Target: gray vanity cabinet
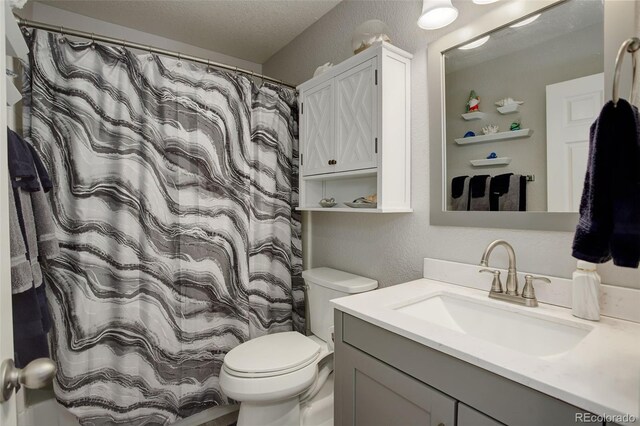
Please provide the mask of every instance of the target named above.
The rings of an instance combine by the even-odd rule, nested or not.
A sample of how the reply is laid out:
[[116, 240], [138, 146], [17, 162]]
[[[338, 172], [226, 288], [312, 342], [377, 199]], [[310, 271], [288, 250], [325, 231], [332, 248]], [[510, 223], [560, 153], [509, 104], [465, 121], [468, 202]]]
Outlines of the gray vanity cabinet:
[[422, 425], [427, 426], [495, 426], [501, 425], [520, 426], [576, 426], [576, 413], [584, 413], [584, 410], [433, 349], [340, 311], [335, 310], [335, 382], [334, 399], [335, 403], [334, 424], [338, 426], [369, 426], [373, 425], [396, 426]]
[[342, 424], [351, 424], [361, 426], [415, 425], [436, 426], [443, 425], [454, 426], [455, 418], [456, 401], [425, 384], [360, 351], [349, 347], [344, 347], [341, 355], [343, 369], [342, 374], [347, 374], [343, 390], [347, 394], [353, 396], [353, 401], [345, 407], [342, 413]]

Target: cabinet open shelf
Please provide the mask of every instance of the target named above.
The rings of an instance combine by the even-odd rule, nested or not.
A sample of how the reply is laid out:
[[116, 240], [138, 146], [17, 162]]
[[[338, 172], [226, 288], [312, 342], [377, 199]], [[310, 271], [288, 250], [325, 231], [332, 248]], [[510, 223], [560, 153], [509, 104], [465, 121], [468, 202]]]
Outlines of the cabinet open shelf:
[[463, 138], [456, 138], [455, 140], [456, 144], [461, 145], [465, 145], [477, 143], [481, 143], [503, 141], [524, 138], [530, 137], [533, 133], [533, 129], [522, 129], [513, 131], [500, 132], [492, 134], [475, 136]]
[[343, 207], [323, 208], [319, 206], [317, 207], [299, 207], [295, 210], [302, 211], [311, 211], [336, 212], [359, 213], [409, 213], [414, 211], [410, 208], [398, 209], [392, 209], [370, 208], [357, 208]]
[[342, 179], [350, 177], [364, 177], [375, 176], [377, 173], [377, 168], [367, 168], [369, 169], [364, 169], [347, 171], [341, 172], [320, 174], [303, 176], [302, 179], [307, 181], [322, 180], [335, 180]]

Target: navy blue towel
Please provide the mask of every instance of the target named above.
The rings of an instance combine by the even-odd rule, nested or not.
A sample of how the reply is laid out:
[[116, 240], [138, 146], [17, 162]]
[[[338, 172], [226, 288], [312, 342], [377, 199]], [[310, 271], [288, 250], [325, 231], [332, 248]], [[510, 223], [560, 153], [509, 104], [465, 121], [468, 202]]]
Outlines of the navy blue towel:
[[490, 184], [490, 211], [500, 211], [499, 204], [500, 197], [509, 191], [510, 179], [513, 173], [507, 173], [492, 177]]
[[29, 143], [25, 143], [30, 152], [33, 159], [33, 164], [38, 174], [38, 176], [44, 192], [49, 192], [53, 188], [53, 184], [48, 173], [48, 172], [36, 150]]
[[9, 172], [11, 179], [13, 188], [20, 187], [27, 191], [39, 191], [40, 187], [36, 168], [30, 147], [27, 143], [23, 141], [21, 137], [7, 127], [7, 143], [9, 167]]
[[638, 109], [621, 98], [615, 107], [613, 102], [608, 102], [603, 108], [598, 118], [591, 127], [588, 165], [580, 207], [580, 218], [575, 234], [573, 246], [573, 257], [594, 263], [604, 263], [611, 259], [618, 266], [637, 268], [640, 264], [640, 133]]
[[44, 284], [37, 288], [33, 287], [29, 290], [12, 295], [12, 304], [14, 331], [14, 360], [17, 367], [22, 368], [35, 359], [43, 357], [49, 357], [49, 350], [47, 334], [51, 326], [51, 318], [46, 303], [45, 289]]
[[465, 181], [468, 176], [464, 175], [466, 176], [458, 176], [453, 178], [452, 180], [452, 184], [451, 195], [453, 199], [458, 198], [463, 195]]
[[470, 190], [472, 198], [481, 198], [485, 196], [485, 191], [489, 189], [486, 186], [487, 179], [490, 175], [476, 175], [471, 178], [470, 183]]
[[[47, 335], [51, 327], [51, 318], [47, 303], [44, 282], [34, 282], [29, 290], [12, 294], [12, 302], [14, 337], [14, 359], [17, 367], [22, 368], [35, 359], [42, 357], [49, 357], [49, 349]], [[29, 247], [23, 210], [18, 193], [23, 190], [31, 192], [40, 191], [42, 181], [42, 190], [49, 191], [53, 186], [45, 167], [35, 150], [18, 135], [7, 128], [8, 140], [7, 146], [9, 161], [9, 173], [11, 178], [17, 215], [21, 233], [26, 247]], [[30, 253], [26, 252], [25, 257], [30, 260]]]

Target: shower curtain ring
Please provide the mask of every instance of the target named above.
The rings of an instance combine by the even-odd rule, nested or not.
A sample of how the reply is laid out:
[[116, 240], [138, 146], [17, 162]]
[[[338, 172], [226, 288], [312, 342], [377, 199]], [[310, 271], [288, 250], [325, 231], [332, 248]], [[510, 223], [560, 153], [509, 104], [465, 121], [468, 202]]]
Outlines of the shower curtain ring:
[[59, 43], [64, 43], [66, 41], [64, 35], [64, 27], [62, 26], [60, 26], [59, 31], [61, 35], [61, 37], [59, 39]]
[[178, 61], [176, 65], [179, 67], [183, 66], [182, 65], [182, 55], [180, 52], [178, 55]]
[[207, 59], [207, 67], [206, 71], [207, 73], [211, 73], [211, 68], [210, 61], [211, 60]]
[[94, 51], [96, 47], [95, 44], [94, 33], [91, 33], [91, 49], [94, 49]]

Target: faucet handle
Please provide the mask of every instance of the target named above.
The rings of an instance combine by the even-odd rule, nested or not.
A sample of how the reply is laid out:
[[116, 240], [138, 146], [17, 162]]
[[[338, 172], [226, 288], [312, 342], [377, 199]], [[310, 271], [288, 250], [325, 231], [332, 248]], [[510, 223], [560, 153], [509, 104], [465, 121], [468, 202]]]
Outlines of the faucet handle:
[[492, 273], [493, 275], [493, 279], [492, 283], [491, 292], [498, 293], [503, 293], [501, 280], [500, 276], [501, 272], [502, 271], [491, 269], [484, 268], [479, 270], [480, 273]]
[[525, 284], [522, 293], [522, 297], [526, 299], [536, 299], [534, 286], [533, 285], [533, 281], [536, 280], [541, 281], [547, 283], [551, 283], [551, 280], [545, 277], [535, 276], [528, 274], [525, 277]]

